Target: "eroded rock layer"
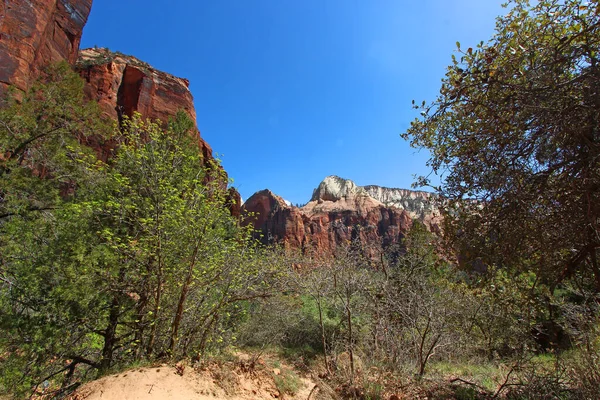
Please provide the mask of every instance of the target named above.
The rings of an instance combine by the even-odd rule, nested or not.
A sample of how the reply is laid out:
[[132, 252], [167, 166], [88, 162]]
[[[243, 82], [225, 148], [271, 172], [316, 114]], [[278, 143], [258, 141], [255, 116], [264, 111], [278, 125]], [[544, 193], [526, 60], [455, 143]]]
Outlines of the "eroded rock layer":
[[0, 99], [4, 99], [8, 87], [12, 86], [21, 91], [26, 91], [32, 81], [36, 79], [41, 68], [50, 63], [66, 60], [73, 65], [78, 57], [79, 45], [83, 29], [91, 9], [92, 0], [33, 0], [23, 1], [7, 0], [0, 3]]
[[121, 114], [132, 115], [135, 110], [147, 118], [166, 120], [180, 110], [184, 110], [195, 122], [196, 118], [192, 95], [188, 87], [189, 81], [158, 70], [132, 56], [129, 56], [103, 48], [82, 49], [75, 67], [86, 82], [86, 94], [91, 98], [97, 101], [104, 112], [115, 119]]

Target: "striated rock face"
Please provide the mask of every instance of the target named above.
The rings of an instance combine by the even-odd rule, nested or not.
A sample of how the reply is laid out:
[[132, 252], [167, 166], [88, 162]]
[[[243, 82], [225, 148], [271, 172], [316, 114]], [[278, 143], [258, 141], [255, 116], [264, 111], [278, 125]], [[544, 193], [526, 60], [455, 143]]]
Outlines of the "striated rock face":
[[41, 68], [49, 63], [66, 60], [73, 65], [76, 61], [83, 28], [86, 22], [91, 9], [92, 0], [37, 0], [17, 1], [12, 0], [0, 2], [0, 99], [4, 98], [8, 87], [13, 86], [22, 91], [26, 91], [32, 81], [36, 79]]
[[193, 97], [188, 87], [189, 81], [155, 69], [134, 57], [102, 48], [81, 50], [75, 67], [86, 82], [85, 90], [88, 97], [97, 101], [103, 111], [109, 116], [116, 119], [122, 114], [131, 115], [136, 111], [148, 118], [166, 121], [179, 110], [184, 110], [195, 122], [196, 116], [193, 101]]
[[424, 220], [433, 214], [437, 212], [437, 208], [432, 204], [434, 199], [431, 193], [420, 191], [415, 191], [404, 189], [389, 188], [371, 185], [362, 187], [369, 196], [379, 201], [389, 207], [395, 207], [406, 210], [412, 218]]
[[305, 252], [313, 251], [321, 255], [333, 255], [338, 247], [357, 239], [372, 257], [389, 245], [400, 242], [412, 225], [412, 218], [406, 210], [393, 206], [388, 206], [370, 196], [365, 189], [356, 185], [351, 181], [330, 175], [314, 191], [311, 201], [301, 208], [290, 206], [280, 197], [267, 190], [257, 192], [243, 204], [242, 213], [247, 216], [246, 223], [252, 223], [255, 229], [262, 234], [264, 242], [281, 242], [285, 247], [300, 249]]

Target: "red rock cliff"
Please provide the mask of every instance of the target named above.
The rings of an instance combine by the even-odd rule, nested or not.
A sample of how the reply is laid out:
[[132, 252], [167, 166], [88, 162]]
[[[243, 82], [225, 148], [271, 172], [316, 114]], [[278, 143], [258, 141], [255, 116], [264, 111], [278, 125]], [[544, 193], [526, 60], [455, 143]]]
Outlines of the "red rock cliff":
[[[6, 94], [8, 87], [14, 87], [21, 91], [26, 91], [44, 66], [51, 63], [65, 60], [77, 68], [82, 77], [86, 80], [86, 94], [89, 99], [98, 101], [105, 114], [115, 119], [138, 112], [144, 117], [166, 121], [178, 111], [183, 109], [196, 123], [196, 116], [188, 81], [154, 69], [135, 58], [101, 49], [89, 49], [78, 53], [82, 31], [91, 10], [92, 0], [7, 0], [0, 3], [0, 105]], [[239, 214], [240, 203], [239, 194], [234, 190], [230, 190], [229, 202], [232, 214]], [[111, 143], [91, 143], [99, 152], [101, 158], [106, 159], [111, 153]], [[211, 147], [198, 135], [199, 146], [205, 160], [213, 160]]]
[[[97, 101], [104, 113], [113, 119], [117, 119], [124, 115], [131, 116], [134, 112], [138, 112], [145, 118], [156, 119], [166, 121], [180, 110], [185, 111], [196, 123], [196, 115], [193, 103], [193, 97], [188, 87], [189, 83], [186, 79], [180, 78], [155, 69], [134, 57], [112, 52], [107, 49], [100, 48], [82, 50], [76, 65], [77, 70], [86, 82], [85, 91], [88, 98]], [[200, 138], [200, 146], [205, 159], [212, 159], [212, 151], [209, 145]]]
[[321, 255], [333, 255], [338, 247], [357, 239], [373, 257], [389, 245], [400, 242], [412, 225], [412, 219], [407, 211], [397, 207], [385, 205], [372, 197], [362, 188], [357, 186], [351, 181], [335, 177], [328, 177], [316, 189], [310, 202], [300, 208], [291, 206], [280, 197], [267, 190], [257, 192], [244, 203], [241, 211], [247, 216], [246, 223], [251, 223], [262, 236], [263, 243], [275, 242], [282, 243], [285, 247], [300, 249], [305, 252], [313, 251]]
[[31, 82], [37, 78], [39, 70], [48, 63], [66, 60], [73, 65], [78, 57], [79, 45], [83, 29], [91, 9], [92, 0], [37, 0], [19, 1], [9, 0], [0, 2], [0, 99], [3, 99], [9, 86], [13, 86], [22, 91], [27, 90]]

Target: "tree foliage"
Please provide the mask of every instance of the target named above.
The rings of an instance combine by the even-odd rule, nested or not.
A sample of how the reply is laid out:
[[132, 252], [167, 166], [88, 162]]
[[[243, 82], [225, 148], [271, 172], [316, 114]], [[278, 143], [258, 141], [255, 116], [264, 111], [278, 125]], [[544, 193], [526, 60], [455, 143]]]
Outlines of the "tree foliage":
[[33, 210], [44, 210], [51, 209], [61, 190], [66, 191], [78, 179], [82, 169], [72, 161], [91, 153], [91, 149], [82, 147], [78, 144], [92, 138], [100, 141], [108, 135], [112, 125], [101, 118], [98, 105], [84, 100], [83, 80], [64, 62], [46, 67], [41, 77], [23, 97], [19, 102], [11, 97], [6, 108], [0, 108], [0, 218]]
[[[266, 263], [249, 230], [239, 226], [227, 207], [227, 179], [217, 161], [204, 160], [191, 130], [194, 125], [184, 113], [179, 113], [167, 125], [146, 121], [138, 114], [114, 127], [112, 137], [117, 146], [112, 158], [104, 163], [79, 144], [97, 120], [92, 117], [91, 125], [85, 125], [80, 111], [94, 106], [72, 104], [82, 99], [74, 95], [81, 89], [79, 79], [66, 72], [50, 85], [34, 89], [31, 99], [4, 111], [2, 123], [5, 129], [23, 134], [5, 137], [2, 176], [6, 183], [1, 206], [6, 210], [0, 225], [0, 390], [17, 394], [34, 390], [46, 380], [57, 394], [76, 384], [83, 377], [141, 360], [195, 356], [222, 347], [225, 338], [230, 338], [243, 313], [243, 302], [271, 295], [271, 281], [277, 274], [278, 263]], [[38, 186], [14, 196], [14, 187], [24, 186], [23, 176]], [[40, 166], [52, 165], [45, 173], [38, 173]], [[16, 151], [23, 143], [26, 150]]]
[[[414, 121], [403, 137], [411, 140], [412, 146], [431, 150], [429, 165], [435, 173], [442, 176], [441, 184], [436, 189], [445, 203], [447, 232], [454, 245], [459, 244], [463, 261], [481, 260], [485, 263], [505, 267], [533, 269], [552, 283], [581, 271], [595, 274], [596, 289], [600, 291], [600, 272], [597, 255], [600, 244], [600, 69], [599, 61], [600, 39], [600, 15], [597, 2], [584, 3], [577, 0], [542, 0], [531, 4], [526, 0], [512, 0], [507, 4], [508, 14], [497, 19], [496, 32], [492, 39], [473, 48], [458, 48], [442, 84], [440, 94], [432, 103], [419, 106], [422, 117]], [[419, 183], [428, 184], [428, 178], [421, 178]]]
[[[87, 178], [89, 170], [85, 166], [94, 156], [91, 149], [81, 146], [81, 142], [94, 136], [100, 140], [107, 135], [110, 125], [101, 118], [97, 106], [84, 100], [82, 80], [65, 62], [47, 67], [41, 78], [19, 101], [9, 100], [7, 107], [0, 110], [0, 325], [1, 372], [0, 389], [7, 381], [16, 392], [23, 388], [32, 389], [42, 377], [50, 379], [65, 372], [68, 382], [78, 363], [95, 364], [85, 356], [98, 345], [89, 329], [90, 315], [97, 310], [96, 294], [88, 289], [95, 286], [94, 276], [83, 272], [92, 265], [83, 265], [81, 261], [88, 251], [90, 234], [78, 220], [82, 210], [72, 208], [73, 188]], [[71, 360], [63, 365], [59, 360]]]

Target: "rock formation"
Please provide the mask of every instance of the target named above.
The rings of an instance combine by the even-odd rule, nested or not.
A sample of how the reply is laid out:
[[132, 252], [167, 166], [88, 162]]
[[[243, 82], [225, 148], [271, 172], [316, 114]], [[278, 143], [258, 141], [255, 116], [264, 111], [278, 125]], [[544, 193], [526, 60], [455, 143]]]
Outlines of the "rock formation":
[[65, 60], [74, 65], [78, 55], [79, 45], [83, 29], [91, 9], [92, 0], [30, 0], [26, 1], [8, 1], [0, 2], [0, 99], [4, 99], [8, 87], [13, 86], [21, 91], [26, 91], [32, 81], [36, 79], [41, 68], [49, 63]]
[[[357, 240], [373, 256], [394, 243], [399, 243], [411, 226], [414, 218], [420, 219], [431, 229], [437, 229], [437, 215], [430, 201], [430, 194], [423, 192], [414, 192], [406, 190], [381, 188], [373, 186], [363, 187], [357, 186], [354, 182], [330, 175], [314, 191], [310, 202], [300, 208], [289, 205], [280, 197], [267, 190], [257, 192], [244, 203], [241, 211], [246, 217], [246, 223], [251, 223], [262, 236], [263, 243], [278, 242], [289, 248], [300, 249], [305, 252], [312, 251], [322, 255], [333, 255], [339, 246]], [[388, 202], [387, 204], [374, 197], [371, 193]]]
[[155, 69], [148, 64], [132, 56], [129, 56], [103, 48], [82, 49], [75, 67], [86, 82], [85, 90], [88, 97], [97, 101], [104, 113], [115, 119], [119, 117], [121, 113], [131, 116], [135, 110], [147, 118], [165, 120], [174, 115], [179, 110], [184, 110], [195, 122], [196, 118], [192, 95], [188, 88], [189, 81]]
[[368, 195], [389, 207], [395, 207], [406, 210], [413, 219], [426, 220], [430, 215], [435, 214], [437, 210], [433, 203], [433, 199], [432, 194], [427, 192], [393, 188], [389, 188], [372, 185], [362, 187]]
[[[139, 112], [143, 117], [157, 120], [166, 121], [180, 110], [185, 111], [195, 123], [196, 115], [193, 103], [193, 97], [189, 89], [189, 81], [155, 69], [134, 57], [115, 52], [102, 48], [82, 50], [76, 65], [76, 69], [86, 82], [85, 90], [87, 97], [98, 102], [105, 115], [117, 120], [124, 115], [131, 116], [135, 112]], [[212, 159], [212, 151], [209, 145], [199, 137], [199, 143], [205, 159]]]

